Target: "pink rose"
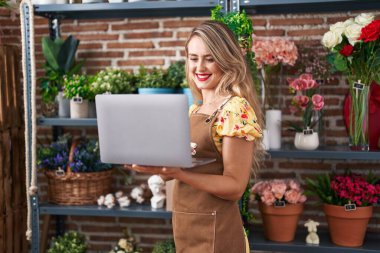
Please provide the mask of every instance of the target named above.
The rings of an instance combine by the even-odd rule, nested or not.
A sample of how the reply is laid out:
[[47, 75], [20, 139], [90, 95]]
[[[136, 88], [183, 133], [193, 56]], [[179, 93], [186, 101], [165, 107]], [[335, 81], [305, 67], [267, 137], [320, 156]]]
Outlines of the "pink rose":
[[264, 204], [269, 205], [273, 205], [276, 200], [276, 199], [271, 191], [267, 190], [268, 191], [264, 191], [261, 197], [261, 200]]
[[285, 193], [287, 186], [283, 180], [273, 180], [271, 184], [271, 188], [272, 192], [273, 193], [275, 198], [279, 200], [282, 199]]
[[300, 191], [300, 184], [296, 181], [292, 179], [291, 178], [288, 182], [288, 186], [289, 184], [290, 189], [298, 191]]
[[252, 193], [262, 195], [262, 193], [266, 190], [270, 190], [270, 186], [269, 186], [268, 182], [264, 181], [260, 181], [255, 184], [254, 185], [251, 189], [251, 191]]
[[306, 197], [303, 195], [302, 195], [300, 191], [295, 190], [291, 189], [285, 193], [285, 200], [289, 203], [291, 204], [302, 203], [306, 201]]
[[316, 94], [312, 96], [313, 109], [317, 111], [321, 110], [323, 108], [324, 104], [324, 99], [321, 95], [317, 94]]

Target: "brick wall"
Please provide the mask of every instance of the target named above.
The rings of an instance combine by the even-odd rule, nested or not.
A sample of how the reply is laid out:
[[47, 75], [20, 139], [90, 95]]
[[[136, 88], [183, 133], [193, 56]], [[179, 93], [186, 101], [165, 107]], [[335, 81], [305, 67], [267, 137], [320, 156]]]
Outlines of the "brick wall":
[[[99, 20], [85, 20], [63, 21], [61, 26], [63, 37], [73, 34], [81, 40], [78, 52], [78, 57], [86, 60], [85, 71], [92, 74], [108, 66], [119, 67], [127, 70], [134, 71], [141, 65], [162, 67], [166, 68], [173, 61], [183, 59], [184, 53], [183, 47], [185, 40], [192, 28], [208, 17], [198, 18], [191, 18], [115, 19]], [[170, 221], [157, 219], [141, 219], [98, 217], [67, 217], [67, 228], [75, 229], [85, 234], [90, 244], [90, 252], [107, 252], [121, 235], [121, 231], [126, 227], [135, 235], [146, 252], [150, 252], [155, 241], [172, 236]], [[285, 37], [295, 41], [299, 45], [309, 45], [313, 47], [320, 53], [321, 48], [319, 42], [323, 34], [332, 23], [358, 14], [350, 13], [261, 16], [253, 17], [255, 33], [259, 36], [276, 36]], [[301, 180], [307, 176], [312, 177], [319, 173], [334, 171], [342, 171], [347, 168], [357, 171], [366, 172], [370, 169], [377, 169], [376, 174], [380, 174], [379, 163], [342, 160], [310, 160], [274, 159], [266, 162], [265, 167], [261, 169], [259, 176], [264, 178], [283, 177], [294, 177]], [[324, 119], [325, 130], [323, 135], [324, 143], [332, 145], [340, 144], [347, 145], [347, 135], [343, 124], [342, 109], [344, 96], [347, 92], [346, 80], [340, 76], [332, 75], [328, 83], [322, 86], [321, 91], [326, 97], [326, 113]], [[0, 9], [0, 33], [3, 43], [20, 45], [20, 34], [17, 16], [4, 9]], [[36, 55], [38, 63], [38, 75], [42, 74], [41, 66], [43, 62], [40, 43], [41, 37], [48, 35], [48, 24], [46, 19], [36, 17], [35, 21], [36, 43]], [[302, 220], [312, 217], [325, 223], [320, 208], [313, 207], [314, 199], [307, 204]], [[280, 107], [286, 108], [290, 100], [285, 83], [271, 88], [279, 91], [284, 98]], [[368, 230], [380, 232], [380, 209], [376, 208], [374, 216]], [[38, 133], [39, 142], [50, 142], [51, 132], [50, 128], [41, 128]], [[89, 128], [85, 130], [75, 129], [64, 129], [77, 134], [83, 134], [96, 135], [96, 129]], [[114, 190], [123, 188], [122, 175], [115, 173]], [[284, 143], [291, 143], [293, 139], [293, 134], [286, 131], [283, 127]], [[296, 68], [284, 68], [284, 78], [293, 75], [297, 72]], [[285, 120], [291, 119], [296, 120], [285, 108], [282, 113]], [[46, 185], [40, 176], [41, 183], [40, 187], [42, 194], [46, 189]], [[137, 176], [135, 184], [146, 180], [146, 176]], [[252, 210], [259, 221], [259, 217], [256, 206], [252, 204]], [[52, 221], [50, 235], [54, 234], [54, 223]], [[127, 192], [131, 188], [124, 188]], [[380, 15], [379, 11], [375, 14]]]

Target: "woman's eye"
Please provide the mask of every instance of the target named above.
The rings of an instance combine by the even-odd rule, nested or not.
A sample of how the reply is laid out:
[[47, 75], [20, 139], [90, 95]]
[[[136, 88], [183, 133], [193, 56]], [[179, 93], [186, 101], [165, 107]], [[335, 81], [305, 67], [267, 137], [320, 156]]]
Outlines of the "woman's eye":
[[209, 62], [214, 62], [214, 59], [212, 58], [207, 58], [206, 60]]
[[197, 58], [191, 58], [188, 60], [193, 61], [197, 61]]

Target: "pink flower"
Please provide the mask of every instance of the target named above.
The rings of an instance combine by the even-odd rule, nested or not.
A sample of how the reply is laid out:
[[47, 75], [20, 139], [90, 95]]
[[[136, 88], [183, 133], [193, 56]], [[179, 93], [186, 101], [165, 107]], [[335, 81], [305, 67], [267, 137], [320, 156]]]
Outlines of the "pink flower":
[[261, 201], [267, 205], [273, 205], [276, 200], [276, 199], [272, 192], [268, 190], [269, 191], [264, 191], [261, 197]]
[[285, 193], [285, 200], [289, 203], [293, 204], [300, 203], [304, 203], [306, 201], [306, 197], [299, 191], [291, 189]]
[[295, 180], [294, 179], [290, 179], [289, 181], [288, 179], [288, 184], [290, 188], [290, 189], [298, 191], [300, 191], [301, 187], [300, 189], [300, 184]]
[[323, 108], [324, 104], [324, 99], [321, 95], [317, 94], [316, 94], [312, 96], [313, 109], [317, 111], [321, 110]]
[[275, 197], [275, 198], [281, 200], [284, 195], [287, 187], [286, 183], [282, 180], [273, 180], [271, 184], [271, 189]]
[[306, 108], [308, 104], [309, 100], [309, 97], [301, 95], [298, 95], [293, 98], [294, 103], [300, 107], [302, 108]]

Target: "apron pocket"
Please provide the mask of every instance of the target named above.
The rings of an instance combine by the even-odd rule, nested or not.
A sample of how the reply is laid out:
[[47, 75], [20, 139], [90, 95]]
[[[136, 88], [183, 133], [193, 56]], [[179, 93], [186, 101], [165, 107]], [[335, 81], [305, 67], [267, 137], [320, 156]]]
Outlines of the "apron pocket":
[[173, 211], [173, 230], [176, 247], [176, 253], [214, 253], [215, 236], [216, 226], [216, 212], [202, 213], [180, 212]]

